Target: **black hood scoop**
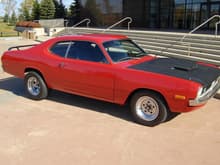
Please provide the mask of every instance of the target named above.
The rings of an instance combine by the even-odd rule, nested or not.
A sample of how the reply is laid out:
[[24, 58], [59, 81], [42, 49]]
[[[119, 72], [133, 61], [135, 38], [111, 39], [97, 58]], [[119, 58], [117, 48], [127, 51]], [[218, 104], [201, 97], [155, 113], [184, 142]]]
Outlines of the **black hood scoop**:
[[191, 60], [190, 63], [184, 63], [174, 64], [174, 66], [170, 69], [174, 69], [184, 71], [190, 71], [194, 69], [197, 69], [198, 68], [198, 64], [196, 63], [191, 63]]
[[193, 61], [181, 59], [171, 58], [157, 58], [150, 61], [145, 62], [135, 65], [128, 67], [132, 69], [140, 70], [157, 73], [175, 77], [194, 81], [199, 83], [203, 85], [204, 86], [210, 86], [213, 81], [217, 79], [220, 75], [220, 69], [215, 68], [198, 64], [198, 63]]

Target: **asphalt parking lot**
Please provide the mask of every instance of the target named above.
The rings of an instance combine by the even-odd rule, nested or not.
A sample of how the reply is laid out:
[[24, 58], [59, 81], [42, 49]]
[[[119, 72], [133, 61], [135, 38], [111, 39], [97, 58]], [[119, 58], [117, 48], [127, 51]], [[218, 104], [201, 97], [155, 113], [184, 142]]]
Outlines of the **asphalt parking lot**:
[[[179, 115], [167, 122], [158, 126], [151, 128], [139, 125], [133, 122], [126, 107], [122, 107], [112, 104], [68, 94], [56, 91], [52, 91], [47, 99], [42, 101], [34, 101], [26, 98], [22, 80], [14, 77], [5, 73], [0, 68], [0, 164], [5, 165], [66, 165], [70, 164], [89, 165], [144, 165], [148, 164], [161, 165], [219, 165], [220, 161], [220, 99], [211, 99], [207, 105], [199, 110]], [[34, 43], [33, 41], [27, 40], [0, 40], [0, 55], [11, 46]]]

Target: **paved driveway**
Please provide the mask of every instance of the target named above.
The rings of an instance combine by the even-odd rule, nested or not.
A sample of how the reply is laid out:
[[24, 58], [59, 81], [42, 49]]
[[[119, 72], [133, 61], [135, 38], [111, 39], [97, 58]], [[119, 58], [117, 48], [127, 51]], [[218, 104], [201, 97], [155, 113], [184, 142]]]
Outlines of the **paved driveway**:
[[[66, 165], [70, 164], [89, 165], [144, 165], [148, 164], [161, 165], [219, 165], [220, 159], [220, 100], [215, 99], [211, 99], [207, 106], [196, 111], [179, 115], [165, 123], [153, 128], [146, 127], [133, 123], [129, 113], [126, 107], [122, 107], [108, 103], [98, 101], [55, 91], [52, 91], [48, 99], [41, 101], [34, 101], [27, 99], [24, 93], [23, 81], [0, 71], [0, 164], [5, 165]], [[29, 44], [30, 41], [23, 41], [8, 41], [3, 43], [0, 40], [0, 52], [13, 44], [24, 43]]]

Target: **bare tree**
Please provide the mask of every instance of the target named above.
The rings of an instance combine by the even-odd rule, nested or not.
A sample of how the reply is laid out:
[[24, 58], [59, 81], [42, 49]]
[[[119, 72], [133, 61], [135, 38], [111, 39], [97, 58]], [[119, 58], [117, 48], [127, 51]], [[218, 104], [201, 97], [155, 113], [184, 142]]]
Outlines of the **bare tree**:
[[14, 0], [1, 0], [1, 2], [3, 6], [5, 12], [5, 16], [6, 15], [10, 16], [8, 17], [8, 21], [7, 21], [9, 24], [9, 18], [11, 15], [12, 11], [14, 11], [16, 6], [16, 1]]

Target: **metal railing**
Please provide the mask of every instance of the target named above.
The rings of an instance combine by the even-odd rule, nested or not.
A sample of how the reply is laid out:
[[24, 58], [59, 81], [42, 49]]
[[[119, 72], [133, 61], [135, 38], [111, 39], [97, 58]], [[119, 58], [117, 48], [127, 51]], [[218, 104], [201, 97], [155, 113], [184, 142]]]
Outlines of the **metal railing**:
[[66, 28], [68, 25], [69, 21], [68, 20], [64, 20], [64, 27]]
[[72, 29], [78, 26], [83, 23], [87, 22], [86, 25], [87, 29], [88, 28], [90, 23], [91, 23], [91, 20], [88, 18], [86, 18], [84, 19], [79, 22], [75, 24], [71, 27], [69, 29], [66, 25], [67, 32], [68, 34], [72, 34], [71, 32], [71, 28]]
[[216, 18], [219, 18], [219, 21], [217, 22], [216, 23], [215, 29], [216, 27], [215, 31], [215, 35], [217, 38], [218, 28], [218, 24], [220, 24], [220, 15], [215, 15], [211, 17], [201, 24], [188, 33], [182, 37], [181, 42], [189, 35], [190, 35], [201, 28], [202, 27], [211, 21]]
[[215, 27], [215, 35], [217, 38], [218, 34], [218, 26], [220, 23], [220, 15], [219, 17], [219, 22], [216, 22]]
[[127, 25], [129, 31], [130, 29], [130, 25], [132, 22], [134, 20], [130, 17], [126, 17], [122, 19], [114, 24], [110, 26], [104, 30], [102, 31], [105, 32], [109, 30], [118, 25], [127, 20], [129, 20], [128, 23], [128, 27]]
[[161, 51], [161, 55], [163, 55], [164, 52], [169, 50], [172, 47], [180, 43], [182, 45], [188, 46], [187, 48], [188, 52], [187, 55], [190, 56], [191, 54], [191, 44], [193, 43], [188, 43], [184, 42], [184, 40], [187, 36], [191, 36], [191, 34], [198, 30], [205, 25], [211, 21], [216, 18], [219, 18], [219, 19], [215, 24], [215, 37], [219, 36], [218, 35], [218, 25], [220, 24], [220, 15], [215, 15], [211, 17], [201, 24], [192, 30], [188, 33], [183, 36], [180, 41], [177, 41], [168, 47], [164, 50]]
[[191, 54], [191, 43], [184, 43], [183, 41], [185, 38], [193, 33], [198, 30], [205, 25], [214, 19], [217, 18], [219, 19], [219, 22], [218, 20], [215, 24], [215, 36], [217, 39], [218, 31], [218, 26], [220, 23], [220, 19], [220, 15], [215, 15], [211, 17], [201, 24], [195, 28], [187, 34], [183, 36], [181, 40], [181, 44], [184, 45], [188, 46], [188, 56], [192, 55]]
[[76, 27], [85, 22], [87, 22], [86, 25], [87, 29], [88, 28], [90, 23], [91, 23], [91, 20], [88, 18], [86, 18], [81, 21], [77, 23], [70, 28], [72, 28]]

